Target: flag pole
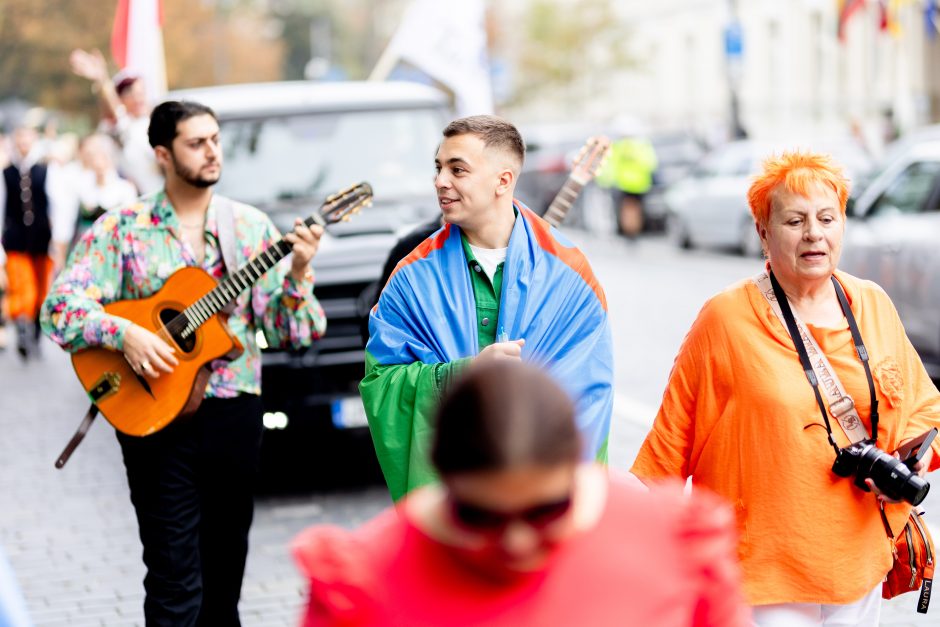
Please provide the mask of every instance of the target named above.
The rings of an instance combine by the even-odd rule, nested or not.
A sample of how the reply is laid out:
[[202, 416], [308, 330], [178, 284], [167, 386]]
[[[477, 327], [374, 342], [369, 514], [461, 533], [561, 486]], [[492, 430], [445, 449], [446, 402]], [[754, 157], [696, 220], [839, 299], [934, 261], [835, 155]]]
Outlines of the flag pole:
[[394, 48], [394, 39], [387, 45], [368, 78], [369, 81], [382, 81], [386, 79], [400, 60], [400, 57]]

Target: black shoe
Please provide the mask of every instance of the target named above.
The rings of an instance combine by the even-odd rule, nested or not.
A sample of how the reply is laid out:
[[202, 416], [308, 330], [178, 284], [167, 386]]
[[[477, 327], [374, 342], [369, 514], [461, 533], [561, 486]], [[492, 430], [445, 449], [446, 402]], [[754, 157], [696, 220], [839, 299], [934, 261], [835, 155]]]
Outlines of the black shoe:
[[17, 351], [23, 360], [27, 360], [29, 356], [31, 340], [28, 325], [24, 322], [16, 322], [17, 347]]

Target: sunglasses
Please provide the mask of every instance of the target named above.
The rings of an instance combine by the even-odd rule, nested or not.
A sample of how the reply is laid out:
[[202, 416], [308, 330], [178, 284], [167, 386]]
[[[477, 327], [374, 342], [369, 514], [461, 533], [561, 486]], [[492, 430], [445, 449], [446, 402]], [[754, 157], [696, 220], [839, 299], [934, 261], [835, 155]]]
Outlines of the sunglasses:
[[570, 510], [573, 499], [569, 496], [560, 500], [540, 504], [514, 512], [504, 512], [461, 501], [452, 497], [450, 500], [452, 516], [456, 523], [464, 527], [475, 531], [487, 533], [502, 533], [512, 522], [519, 521], [537, 530], [542, 530], [561, 518]]

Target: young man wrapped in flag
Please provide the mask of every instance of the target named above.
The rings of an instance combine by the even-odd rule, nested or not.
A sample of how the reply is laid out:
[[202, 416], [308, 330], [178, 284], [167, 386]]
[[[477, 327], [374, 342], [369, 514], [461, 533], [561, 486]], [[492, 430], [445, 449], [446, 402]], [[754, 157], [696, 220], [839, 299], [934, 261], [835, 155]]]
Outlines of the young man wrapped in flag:
[[514, 126], [495, 116], [474, 116], [455, 120], [443, 132], [444, 139], [437, 153], [435, 184], [445, 224], [398, 264], [370, 317], [370, 338], [366, 348], [366, 376], [359, 385], [378, 456], [392, 498], [398, 500], [413, 488], [436, 480], [429, 462], [431, 419], [440, 394], [461, 371], [475, 362], [494, 359], [523, 359], [543, 365], [572, 397], [578, 409], [578, 423], [586, 455], [606, 462], [612, 399], [612, 350], [605, 295], [581, 252], [523, 204], [513, 200], [513, 191], [524, 160], [524, 142]]

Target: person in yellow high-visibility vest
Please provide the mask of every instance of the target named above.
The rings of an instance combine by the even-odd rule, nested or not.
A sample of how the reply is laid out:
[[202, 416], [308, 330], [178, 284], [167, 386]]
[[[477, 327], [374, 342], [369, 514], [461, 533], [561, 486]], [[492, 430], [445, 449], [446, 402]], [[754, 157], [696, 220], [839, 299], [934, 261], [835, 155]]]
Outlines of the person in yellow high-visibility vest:
[[658, 164], [654, 148], [648, 139], [632, 136], [626, 136], [614, 142], [611, 148], [611, 153], [604, 168], [598, 177], [599, 184], [612, 190], [617, 218], [618, 232], [626, 237], [633, 239], [641, 232], [643, 225], [643, 198], [652, 186], [652, 176]]

